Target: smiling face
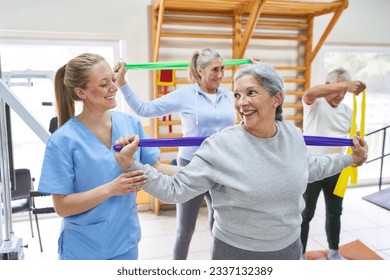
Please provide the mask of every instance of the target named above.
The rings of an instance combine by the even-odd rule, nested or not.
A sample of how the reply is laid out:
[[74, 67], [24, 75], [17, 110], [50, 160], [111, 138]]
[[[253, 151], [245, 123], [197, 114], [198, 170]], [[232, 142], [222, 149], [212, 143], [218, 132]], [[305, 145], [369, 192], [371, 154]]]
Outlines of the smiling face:
[[281, 93], [271, 96], [270, 92], [264, 87], [251, 75], [244, 75], [236, 80], [234, 92], [235, 102], [235, 108], [240, 115], [243, 121], [243, 125], [246, 130], [252, 134], [259, 137], [272, 137], [275, 132], [275, 121], [276, 109], [281, 103]]
[[207, 93], [216, 93], [217, 89], [220, 85], [221, 81], [224, 76], [224, 68], [223, 59], [220, 57], [216, 57], [210, 60], [210, 61], [204, 69], [198, 68], [197, 70], [199, 74], [201, 77], [200, 85], [201, 89]]
[[77, 88], [75, 90], [76, 94], [83, 100], [85, 106], [103, 111], [107, 111], [116, 107], [116, 103], [115, 96], [118, 89], [115, 83], [113, 70], [111, 68], [105, 61], [102, 61], [97, 64], [91, 67], [88, 74], [89, 79], [85, 89]]

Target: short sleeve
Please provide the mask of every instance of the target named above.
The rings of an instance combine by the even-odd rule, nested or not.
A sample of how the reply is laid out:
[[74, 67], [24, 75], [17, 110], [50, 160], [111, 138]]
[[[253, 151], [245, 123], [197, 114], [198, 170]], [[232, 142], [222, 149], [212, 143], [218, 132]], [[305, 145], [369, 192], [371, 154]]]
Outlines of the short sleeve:
[[38, 191], [45, 193], [56, 194], [67, 194], [74, 193], [74, 181], [75, 175], [73, 167], [72, 159], [72, 155], [64, 150], [59, 142], [61, 138], [56, 138], [54, 141], [52, 136], [48, 141], [46, 147], [42, 168], [38, 189]]
[[[158, 160], [160, 156], [160, 152], [159, 148], [155, 147], [141, 147], [140, 150], [140, 162], [144, 164], [154, 165], [153, 164]], [[146, 139], [150, 138], [148, 134], [145, 131], [140, 122], [138, 124], [139, 134], [139, 138], [142, 139]]]

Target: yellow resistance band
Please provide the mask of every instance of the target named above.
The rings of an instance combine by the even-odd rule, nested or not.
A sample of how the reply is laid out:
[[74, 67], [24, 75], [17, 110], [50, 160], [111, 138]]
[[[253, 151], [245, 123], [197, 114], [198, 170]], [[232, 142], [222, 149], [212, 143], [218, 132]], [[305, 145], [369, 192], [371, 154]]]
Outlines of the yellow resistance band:
[[[358, 177], [357, 167], [352, 165], [344, 169], [343, 170], [340, 175], [333, 194], [343, 198], [345, 193], [349, 180], [351, 184], [357, 184], [357, 175]], [[361, 111], [360, 132], [360, 137], [364, 138], [365, 130], [365, 119], [366, 97], [366, 92], [367, 91], [363, 90], [362, 95]], [[353, 94], [353, 111], [352, 122], [350, 131], [349, 136], [351, 139], [356, 133], [356, 127], [357, 109], [357, 105], [356, 96], [357, 95]], [[352, 148], [348, 147], [347, 154], [352, 154]]]

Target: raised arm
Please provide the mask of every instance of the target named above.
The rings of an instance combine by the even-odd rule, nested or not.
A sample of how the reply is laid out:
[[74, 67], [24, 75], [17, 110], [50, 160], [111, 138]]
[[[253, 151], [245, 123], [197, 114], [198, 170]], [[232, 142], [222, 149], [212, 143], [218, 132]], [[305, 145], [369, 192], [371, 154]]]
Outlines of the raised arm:
[[[180, 203], [185, 202], [194, 197], [209, 190], [214, 184], [212, 172], [212, 168], [206, 168], [207, 163], [198, 158], [192, 160], [191, 163], [176, 174], [173, 173], [179, 171], [179, 167], [165, 165], [161, 171], [148, 165], [144, 165], [132, 158], [132, 155], [138, 150], [139, 140], [138, 136], [133, 136], [129, 137], [121, 137], [115, 144], [124, 146], [121, 151], [115, 154], [118, 163], [125, 172], [132, 172], [136, 170], [142, 170], [148, 176], [143, 189], [155, 197], [167, 203]], [[188, 169], [191, 164], [192, 169]]]
[[317, 156], [313, 155], [308, 152], [309, 160], [309, 183], [320, 180], [324, 178], [329, 177], [336, 174], [341, 172], [345, 168], [351, 165], [354, 166], [359, 166], [363, 164], [367, 159], [368, 146], [366, 141], [362, 138], [358, 136], [354, 136], [353, 141], [352, 154], [343, 155], [337, 154], [329, 154], [321, 156]]
[[[118, 163], [123, 170], [127, 170], [134, 162], [132, 155], [137, 151], [139, 143], [139, 137], [135, 135], [128, 137], [122, 137], [116, 141], [116, 145], [124, 147], [126, 146], [126, 149], [123, 149], [119, 152], [115, 154]], [[168, 164], [163, 164], [158, 159], [152, 166], [158, 171], [164, 174], [169, 175], [173, 175], [180, 171], [181, 167]]]
[[143, 102], [143, 100], [135, 93], [127, 82], [125, 78], [127, 71], [125, 68], [125, 62], [121, 61], [115, 65], [114, 70], [116, 83], [123, 95], [127, 103], [136, 114], [143, 117], [157, 117], [180, 111], [181, 101], [182, 100], [178, 100], [176, 95], [172, 92], [154, 100], [147, 102]]
[[327, 83], [322, 85], [318, 85], [311, 88], [305, 91], [303, 97], [303, 102], [308, 105], [313, 104], [317, 98], [325, 97], [332, 94], [344, 94], [348, 92], [358, 95], [367, 87], [363, 82], [359, 81], [343, 81], [345, 82], [333, 83]]

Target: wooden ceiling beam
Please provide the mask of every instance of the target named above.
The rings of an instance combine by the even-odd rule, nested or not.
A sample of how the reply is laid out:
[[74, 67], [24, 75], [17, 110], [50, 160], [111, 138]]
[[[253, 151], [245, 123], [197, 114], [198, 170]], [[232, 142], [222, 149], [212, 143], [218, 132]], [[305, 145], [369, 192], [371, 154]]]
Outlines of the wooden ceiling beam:
[[223, 34], [211, 33], [213, 34], [207, 33], [193, 33], [187, 32], [189, 33], [177, 32], [162, 32], [160, 36], [160, 37], [179, 38], [202, 38], [207, 39], [205, 38], [212, 39], [210, 38], [217, 39], [232, 39], [233, 37], [234, 36], [230, 33], [231, 34]]
[[158, 17], [157, 21], [156, 32], [154, 40], [153, 58], [153, 62], [157, 62], [158, 60], [159, 51], [160, 45], [160, 40], [164, 15], [165, 7], [165, 0], [160, 0]]
[[[253, 9], [257, 1], [251, 0], [169, 0], [165, 0], [165, 13], [172, 14], [204, 15], [205, 13], [216, 16], [229, 16], [231, 17], [237, 14], [248, 15]], [[331, 13], [337, 10], [346, 8], [348, 5], [348, 0], [338, 0], [326, 2], [299, 0], [264, 0], [265, 4], [262, 14], [266, 15], [287, 16], [295, 15], [304, 18], [310, 15], [315, 16]], [[160, 0], [154, 0], [153, 4], [153, 9], [159, 10]]]
[[346, 7], [342, 7], [335, 11], [333, 16], [327, 27], [320, 38], [311, 54], [310, 61], [310, 63], [312, 63], [319, 50], [322, 46], [328, 36], [340, 17]]
[[230, 18], [218, 18], [194, 17], [165, 17], [164, 20], [164, 24], [175, 24], [184, 25], [182, 24], [191, 25], [196, 25], [215, 26], [228, 26], [230, 27], [232, 23], [232, 19]]
[[255, 29], [257, 21], [260, 16], [262, 10], [266, 1], [264, 0], [254, 0], [252, 5], [251, 10], [249, 13], [248, 21], [245, 27], [245, 30], [241, 41], [237, 51], [237, 58], [241, 58], [243, 57], [248, 44], [251, 37], [254, 29]]

